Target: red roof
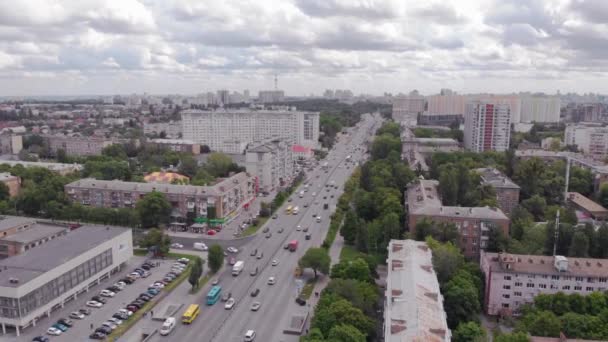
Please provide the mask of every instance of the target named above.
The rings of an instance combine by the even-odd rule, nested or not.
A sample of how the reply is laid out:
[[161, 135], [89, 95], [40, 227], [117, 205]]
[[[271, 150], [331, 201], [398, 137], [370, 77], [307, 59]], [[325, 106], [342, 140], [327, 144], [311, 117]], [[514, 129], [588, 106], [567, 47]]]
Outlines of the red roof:
[[293, 145], [292, 148], [292, 152], [299, 153], [308, 153], [312, 150], [311, 149], [300, 145]]

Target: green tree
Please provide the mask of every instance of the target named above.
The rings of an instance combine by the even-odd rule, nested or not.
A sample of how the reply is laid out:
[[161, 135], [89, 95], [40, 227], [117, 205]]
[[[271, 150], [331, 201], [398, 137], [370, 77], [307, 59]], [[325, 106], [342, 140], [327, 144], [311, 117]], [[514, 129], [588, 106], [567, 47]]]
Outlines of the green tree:
[[533, 225], [534, 223], [534, 217], [527, 210], [527, 209], [520, 205], [517, 205], [513, 210], [511, 214], [511, 230], [510, 228], [511, 237], [520, 241], [522, 240], [524, 233], [525, 229]]
[[600, 190], [598, 196], [598, 201], [602, 206], [607, 207], [608, 207], [608, 183], [604, 183], [600, 186]]
[[399, 124], [400, 123], [392, 122], [386, 122], [376, 131], [376, 135], [380, 135], [387, 134], [391, 135], [391, 136], [399, 138], [400, 136], [401, 128]]
[[191, 180], [189, 184], [202, 186], [207, 185], [214, 181], [215, 178], [204, 169], [200, 168], [198, 170], [192, 179]]
[[505, 334], [500, 334], [494, 338], [494, 342], [528, 342], [531, 340], [530, 339], [526, 333], [522, 332], [515, 332], [517, 333]]
[[196, 289], [197, 288], [199, 284], [199, 280], [203, 272], [202, 260], [200, 257], [196, 257], [192, 266], [190, 272], [188, 280], [192, 287], [192, 289]]
[[5, 183], [1, 182], [0, 183], [0, 201], [5, 201], [9, 199], [10, 197], [10, 191], [8, 187]]
[[558, 317], [553, 313], [549, 311], [541, 311], [532, 316], [527, 330], [531, 335], [535, 336], [558, 337], [561, 329], [561, 323]]
[[400, 154], [401, 152], [401, 141], [399, 137], [395, 137], [388, 134], [384, 134], [380, 136], [376, 136], [372, 144], [371, 155], [373, 160], [384, 159], [388, 157], [391, 151], [394, 151]]
[[599, 227], [597, 234], [598, 253], [597, 258], [608, 258], [608, 224], [604, 223]]
[[366, 335], [353, 326], [345, 324], [340, 324], [331, 328], [330, 332], [328, 337], [329, 341], [342, 342], [366, 342]]
[[325, 274], [329, 274], [331, 260], [326, 249], [322, 248], [309, 248], [304, 255], [298, 262], [298, 264], [302, 269], [307, 268], [311, 268], [313, 269], [315, 280], [317, 277], [317, 273], [318, 271]]
[[582, 231], [577, 231], [572, 235], [572, 240], [570, 246], [568, 255], [574, 257], [587, 257], [589, 249], [589, 240], [586, 234]]
[[205, 167], [208, 173], [215, 177], [223, 177], [227, 176], [233, 162], [230, 157], [222, 153], [216, 152], [209, 154]]
[[195, 176], [198, 170], [198, 165], [196, 160], [190, 155], [183, 155], [180, 159], [179, 168], [179, 172], [189, 177], [191, 177]]
[[171, 211], [171, 205], [163, 194], [159, 192], [154, 191], [146, 195], [136, 203], [136, 209], [139, 214], [142, 225], [145, 228], [156, 227], [163, 223], [168, 222]]
[[358, 219], [354, 210], [350, 209], [346, 212], [344, 222], [340, 230], [341, 234], [344, 238], [345, 243], [352, 245], [355, 243], [357, 231], [358, 226], [361, 224]]
[[464, 258], [458, 247], [451, 243], [446, 243], [442, 244], [431, 238], [427, 238], [426, 241], [431, 248], [433, 257], [432, 258], [433, 266], [440, 284], [444, 284], [451, 279], [453, 275], [464, 263]]
[[441, 171], [439, 179], [439, 191], [442, 201], [444, 205], [457, 205], [459, 188], [458, 183], [458, 174], [452, 165], [446, 165], [445, 169]]
[[215, 274], [220, 269], [224, 262], [224, 254], [223, 250], [221, 246], [217, 244], [213, 244], [209, 249], [208, 254], [209, 270], [210, 268], [211, 272]]
[[365, 253], [368, 251], [369, 247], [368, 242], [369, 244], [369, 238], [367, 225], [365, 222], [361, 222], [357, 227], [356, 239], [355, 244], [358, 251]]
[[467, 322], [459, 324], [454, 332], [452, 337], [452, 341], [457, 342], [484, 342], [486, 338], [485, 330], [476, 322]]
[[486, 248], [487, 252], [502, 252], [506, 250], [508, 241], [501, 227], [493, 224], [490, 227], [488, 238], [488, 244]]
[[102, 149], [102, 155], [123, 160], [128, 158], [124, 147], [122, 144], [113, 144], [106, 147]]
[[448, 282], [445, 287], [444, 298], [444, 305], [447, 316], [448, 324], [451, 328], [457, 327], [460, 323], [477, 320], [477, 316], [481, 309], [478, 294], [478, 290], [470, 280], [463, 276], [459, 277], [456, 277]]
[[545, 199], [539, 195], [535, 195], [521, 202], [521, 206], [525, 208], [529, 213], [533, 215], [536, 221], [540, 221], [544, 219], [547, 206]]
[[171, 241], [170, 237], [166, 234], [159, 228], [153, 228], [148, 230], [139, 244], [140, 246], [149, 250], [152, 250], [161, 255], [165, 255], [169, 252]]
[[515, 172], [515, 181], [521, 188], [522, 198], [529, 198], [536, 194], [542, 194], [542, 186], [543, 174], [546, 167], [545, 163], [539, 158], [532, 158], [527, 160], [523, 160], [518, 163]]
[[353, 259], [355, 260], [342, 261], [332, 267], [331, 274], [332, 279], [338, 278], [347, 279], [353, 279], [366, 282], [371, 282], [372, 280], [371, 272], [367, 263], [364, 259], [360, 258]]

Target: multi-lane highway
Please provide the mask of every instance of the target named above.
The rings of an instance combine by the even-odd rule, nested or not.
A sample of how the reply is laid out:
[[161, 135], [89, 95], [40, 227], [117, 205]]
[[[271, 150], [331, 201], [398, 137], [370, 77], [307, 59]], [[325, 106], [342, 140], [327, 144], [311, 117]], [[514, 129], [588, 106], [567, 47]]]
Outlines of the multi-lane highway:
[[[265, 227], [269, 227], [271, 236], [261, 233], [240, 249], [239, 253], [228, 255], [244, 261], [245, 267], [242, 273], [236, 277], [231, 276], [231, 267], [227, 267], [220, 276], [221, 293], [231, 293], [237, 304], [230, 310], [225, 310], [223, 301], [211, 306], [204, 305], [204, 298], [210, 286], [206, 286], [197, 297], [192, 297], [192, 301], [202, 305], [202, 311], [198, 318], [189, 326], [180, 325], [169, 335], [171, 341], [214, 341], [221, 342], [242, 341], [247, 330], [252, 329], [256, 331], [256, 341], [297, 341], [299, 337], [282, 334], [291, 313], [300, 308], [295, 302], [297, 289], [294, 271], [298, 261], [309, 247], [320, 246], [327, 232], [331, 215], [342, 192], [344, 184], [354, 169], [353, 163], [346, 162], [346, 156], [351, 155], [354, 163], [363, 159], [365, 149], [363, 145], [369, 136], [380, 124], [379, 116], [366, 116], [357, 129], [351, 129], [349, 136], [343, 136], [326, 158], [329, 165], [327, 170], [322, 169], [323, 162], [312, 171], [307, 173], [308, 187], [302, 199], [298, 194], [306, 188], [303, 183], [291, 197], [291, 202], [287, 202], [277, 211], [278, 217], [268, 221]], [[295, 252], [290, 252], [282, 247], [291, 240], [299, 240], [299, 246]], [[286, 215], [285, 210], [288, 205], [299, 206], [300, 212], [296, 215]], [[305, 232], [296, 230], [297, 225], [308, 229], [312, 236], [310, 240], [305, 239]], [[257, 312], [251, 311], [250, 306], [255, 301], [261, 302], [261, 307]], [[253, 250], [263, 254], [261, 260], [250, 255]], [[276, 284], [268, 285], [268, 277], [275, 277]], [[251, 292], [255, 289], [261, 290], [256, 297], [251, 297]], [[165, 337], [155, 336], [152, 341], [162, 341]], [[338, 189], [326, 187], [329, 183], [337, 185]], [[251, 277], [250, 272], [257, 268], [257, 275]], [[321, 223], [315, 220], [316, 215], [321, 216]], [[275, 259], [280, 263], [275, 266], [271, 264]], [[325, 203], [329, 204], [329, 209], [322, 209]], [[278, 233], [279, 228], [285, 229], [282, 233]]]

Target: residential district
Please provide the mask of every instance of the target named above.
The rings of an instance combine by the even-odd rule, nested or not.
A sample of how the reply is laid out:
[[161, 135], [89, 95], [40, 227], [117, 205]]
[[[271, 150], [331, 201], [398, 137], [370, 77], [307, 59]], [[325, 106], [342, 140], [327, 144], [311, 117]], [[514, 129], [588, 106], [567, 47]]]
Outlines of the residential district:
[[447, 88], [434, 95], [410, 94], [355, 95], [349, 90], [326, 90], [322, 96], [291, 97], [276, 89], [252, 94], [223, 90], [192, 96], [137, 95], [43, 100], [11, 99], [0, 103], [0, 341], [81, 341], [89, 338], [112, 341], [304, 341], [308, 342], [419, 341], [608, 341], [608, 97], [594, 94], [460, 94]]

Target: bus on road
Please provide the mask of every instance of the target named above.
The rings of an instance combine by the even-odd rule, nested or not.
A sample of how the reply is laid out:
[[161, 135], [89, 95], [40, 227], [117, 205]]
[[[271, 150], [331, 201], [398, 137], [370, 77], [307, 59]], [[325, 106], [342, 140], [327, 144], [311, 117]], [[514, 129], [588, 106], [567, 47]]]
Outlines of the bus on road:
[[292, 213], [293, 208], [292, 205], [288, 205], [286, 209], [286, 214], [288, 214], [288, 215]]
[[182, 317], [182, 323], [185, 324], [189, 324], [199, 315], [200, 311], [200, 306], [196, 304], [191, 304], [184, 313]]
[[220, 298], [221, 290], [221, 286], [217, 285], [213, 286], [207, 295], [206, 300], [207, 305], [214, 305]]

